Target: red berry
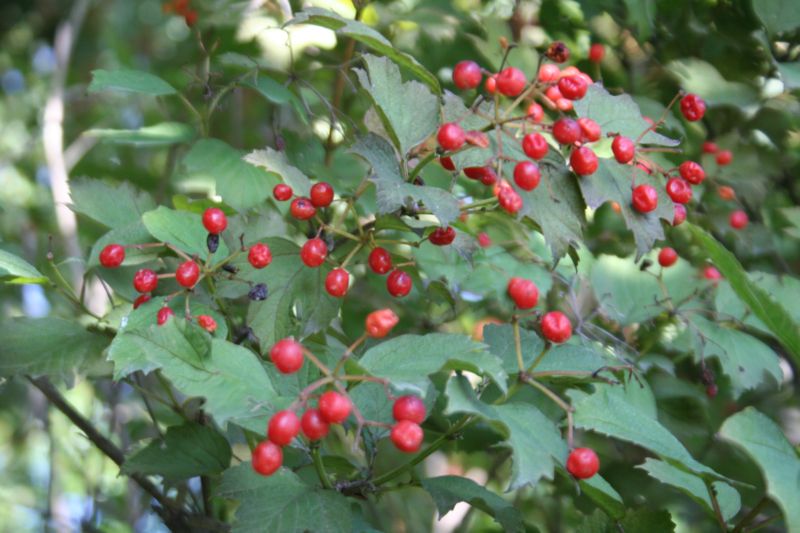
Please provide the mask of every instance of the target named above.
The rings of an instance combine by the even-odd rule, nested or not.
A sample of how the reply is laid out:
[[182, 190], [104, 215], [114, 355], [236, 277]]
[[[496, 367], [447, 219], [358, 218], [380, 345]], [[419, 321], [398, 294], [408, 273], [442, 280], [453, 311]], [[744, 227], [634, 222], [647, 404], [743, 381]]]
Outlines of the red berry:
[[497, 74], [487, 77], [484, 87], [485, 87], [486, 92], [493, 95], [496, 91], [496, 84]]
[[558, 82], [558, 87], [564, 98], [571, 100], [579, 100], [586, 94], [588, 87], [586, 80], [583, 77], [575, 75], [575, 76], [562, 77]]
[[441, 157], [439, 160], [441, 166], [447, 170], [451, 171], [455, 171], [456, 169], [454, 164], [451, 158], [449, 157]]
[[205, 210], [202, 217], [202, 222], [206, 230], [211, 234], [220, 234], [227, 228], [227, 218], [225, 214], [221, 209], [212, 207]]
[[680, 103], [681, 112], [688, 121], [697, 121], [703, 118], [706, 110], [706, 104], [704, 100], [695, 94], [688, 94], [683, 97]]
[[570, 156], [570, 163], [574, 172], [581, 176], [591, 175], [598, 169], [598, 159], [592, 149], [586, 146], [582, 146], [573, 150]]
[[327, 246], [322, 239], [317, 237], [307, 240], [301, 248], [301, 259], [306, 266], [311, 267], [318, 267], [324, 263], [328, 251]]
[[188, 260], [179, 265], [176, 271], [176, 280], [178, 284], [184, 287], [189, 288], [193, 287], [197, 282], [200, 274], [200, 269], [196, 262], [192, 260]]
[[717, 396], [718, 392], [718, 386], [713, 383], [706, 386], [706, 393], [709, 398], [713, 398]]
[[409, 274], [401, 270], [396, 269], [391, 272], [387, 278], [387, 289], [390, 294], [395, 297], [403, 297], [410, 293], [412, 286], [412, 280]]
[[392, 268], [392, 261], [390, 253], [384, 248], [380, 247], [375, 247], [370, 253], [368, 259], [369, 265], [373, 272], [382, 275], [388, 273]]
[[601, 136], [601, 129], [598, 123], [591, 119], [583, 117], [578, 119], [578, 121], [582, 134], [581, 142], [594, 142], [599, 140]]
[[462, 147], [466, 139], [465, 131], [456, 123], [444, 123], [439, 129], [437, 135], [437, 140], [440, 147], [446, 151], [455, 151]]
[[294, 199], [290, 205], [290, 212], [293, 217], [300, 220], [307, 220], [313, 217], [316, 213], [316, 209], [312, 203], [311, 200], [305, 197], [299, 197]]
[[314, 207], [320, 208], [329, 206], [333, 200], [334, 196], [334, 191], [332, 186], [326, 182], [320, 182], [313, 185], [310, 190], [310, 200]]
[[545, 92], [545, 96], [552, 101], [557, 103], [558, 101], [565, 100], [571, 103], [572, 102], [564, 98], [559, 89], [557, 85], [553, 85], [548, 87]]
[[290, 410], [283, 410], [275, 413], [269, 420], [267, 434], [269, 440], [275, 444], [281, 446], [288, 445], [292, 440], [300, 432], [300, 421], [295, 413]]
[[124, 247], [118, 244], [109, 244], [103, 248], [99, 255], [100, 264], [104, 267], [109, 268], [114, 268], [118, 267], [123, 263], [125, 256], [125, 251]]
[[191, 28], [196, 24], [198, 17], [198, 12], [193, 10], [189, 10], [184, 15], [184, 20], [187, 26]]
[[134, 301], [132, 305], [134, 310], [141, 306], [143, 304], [150, 300], [152, 298], [150, 294], [140, 294]]
[[526, 78], [523, 72], [515, 67], [507, 67], [497, 74], [496, 82], [498, 91], [502, 94], [509, 97], [517, 97], [523, 90], [527, 82]]
[[491, 239], [487, 233], [483, 232], [480, 232], [477, 237], [478, 243], [480, 247], [485, 248], [489, 247], [492, 243]]
[[538, 160], [542, 159], [547, 153], [549, 149], [549, 146], [545, 138], [540, 133], [530, 133], [523, 137], [521, 145], [523, 150], [527, 156], [533, 159]]
[[572, 101], [564, 98], [561, 98], [556, 100], [555, 104], [558, 109], [563, 112], [568, 112], [573, 110], [573, 105]]
[[722, 278], [722, 276], [718, 269], [713, 266], [709, 266], [704, 267], [703, 274], [704, 278], [711, 281], [715, 283]]
[[417, 396], [411, 395], [407, 395], [398, 398], [394, 401], [393, 408], [393, 416], [396, 421], [408, 420], [417, 424], [421, 424], [426, 417], [426, 408], [422, 399]]
[[578, 479], [587, 479], [592, 477], [599, 471], [599, 459], [596, 453], [591, 448], [578, 448], [569, 453], [566, 465], [567, 471], [573, 476]]
[[272, 256], [271, 251], [268, 245], [261, 243], [257, 243], [250, 247], [248, 254], [248, 261], [254, 268], [259, 269], [264, 268], [270, 264], [272, 260]]
[[488, 167], [468, 167], [463, 169], [465, 174], [468, 178], [481, 181], [485, 186], [490, 186], [497, 182], [497, 177], [495, 172], [492, 168], [487, 166]]
[[349, 416], [352, 406], [351, 400], [346, 396], [333, 391], [327, 391], [321, 395], [318, 401], [318, 407], [321, 416], [327, 423], [341, 423]]
[[692, 190], [690, 185], [684, 180], [680, 178], [671, 178], [667, 181], [666, 190], [671, 199], [676, 203], [685, 204], [691, 200], [692, 196]]
[[409, 420], [401, 420], [393, 426], [390, 433], [390, 437], [393, 443], [400, 451], [408, 453], [413, 453], [419, 450], [424, 437], [423, 429], [417, 424]]
[[669, 247], [665, 247], [659, 252], [658, 256], [658, 260], [659, 264], [663, 267], [667, 267], [672, 266], [676, 262], [678, 258], [678, 254], [673, 248]]
[[658, 201], [658, 195], [656, 189], [650, 185], [646, 184], [641, 184], [634, 188], [632, 195], [632, 206], [638, 211], [642, 213], [647, 213], [656, 209]]
[[198, 325], [205, 330], [210, 333], [214, 333], [217, 328], [217, 324], [214, 318], [208, 315], [198, 315], [197, 318]]
[[686, 209], [683, 204], [674, 204], [673, 219], [672, 225], [677, 226], [684, 222], [686, 219], [687, 214]]
[[541, 329], [545, 338], [551, 342], [556, 343], [562, 343], [568, 340], [572, 334], [572, 326], [570, 321], [566, 315], [558, 311], [552, 311], [545, 314], [541, 320]]
[[688, 161], [688, 160], [681, 163], [678, 169], [682, 178], [691, 184], [696, 185], [700, 184], [705, 178], [705, 173], [703, 167], [699, 164], [693, 161]]
[[538, 75], [538, 80], [543, 83], [549, 83], [557, 81], [561, 72], [558, 66], [550, 63], [548, 63], [541, 66]]
[[456, 232], [453, 228], [448, 226], [449, 227], [440, 227], [436, 229], [430, 234], [429, 239], [432, 244], [438, 246], [443, 246], [451, 244], [454, 240], [456, 236]]
[[487, 134], [481, 131], [477, 130], [469, 130], [465, 132], [465, 140], [468, 144], [482, 148], [487, 148], [490, 146], [490, 142], [489, 138]]
[[605, 55], [605, 50], [604, 45], [599, 43], [595, 43], [590, 46], [589, 53], [588, 57], [591, 62], [596, 63], [600, 63]]
[[581, 134], [581, 128], [577, 121], [570, 118], [560, 118], [553, 124], [553, 135], [557, 142], [564, 145], [572, 144], [580, 140]]
[[515, 303], [518, 308], [523, 309], [530, 309], [536, 306], [538, 302], [539, 292], [537, 287], [533, 281], [524, 278], [514, 277], [509, 280], [507, 287], [507, 292], [510, 297]]
[[322, 417], [318, 409], [309, 408], [303, 415], [300, 422], [302, 431], [307, 438], [312, 441], [318, 440], [324, 438], [328, 433], [329, 429], [329, 425]]
[[161, 325], [165, 324], [170, 317], [174, 316], [174, 311], [170, 308], [166, 306], [160, 308], [157, 314], [157, 325]]
[[286, 374], [290, 374], [296, 372], [302, 367], [304, 358], [302, 345], [290, 338], [286, 338], [277, 342], [270, 350], [270, 358], [273, 363], [280, 372]]
[[720, 150], [716, 156], [716, 161], [718, 165], [723, 166], [730, 164], [732, 162], [733, 156], [732, 152], [729, 150]]
[[731, 213], [729, 218], [729, 222], [731, 227], [738, 230], [746, 227], [749, 222], [749, 218], [745, 211], [741, 210], [736, 210]]
[[735, 199], [736, 195], [734, 189], [728, 186], [718, 186], [717, 192], [720, 198], [724, 200], [729, 201]]
[[326, 290], [331, 296], [339, 298], [345, 296], [349, 288], [349, 281], [350, 277], [348, 272], [341, 268], [337, 268], [328, 273], [326, 277], [325, 284]]
[[273, 196], [276, 200], [281, 201], [285, 201], [291, 198], [293, 194], [293, 190], [289, 185], [283, 184], [277, 184], [273, 189]]
[[479, 86], [482, 78], [482, 72], [480, 66], [474, 61], [465, 60], [456, 64], [453, 70], [452, 78], [455, 85], [460, 89], [464, 90], [469, 89], [473, 89]]
[[702, 150], [704, 153], [711, 154], [716, 153], [718, 150], [718, 145], [715, 143], [710, 141], [706, 141], [702, 143]]
[[527, 111], [527, 115], [530, 120], [534, 123], [539, 123], [543, 120], [544, 116], [544, 111], [541, 105], [537, 103], [533, 102], [528, 106]]
[[529, 161], [521, 161], [515, 165], [513, 173], [515, 183], [522, 189], [526, 191], [534, 190], [540, 183], [541, 174], [538, 165]]
[[142, 293], [151, 292], [156, 289], [158, 282], [157, 274], [153, 271], [148, 269], [141, 269], [135, 273], [133, 280], [133, 284], [136, 291]]
[[252, 467], [258, 473], [265, 476], [269, 476], [276, 472], [280, 467], [283, 460], [283, 455], [281, 447], [268, 440], [264, 440], [255, 447], [252, 456]]
[[398, 317], [391, 309], [382, 309], [371, 312], [367, 317], [365, 321], [365, 328], [368, 336], [374, 338], [383, 338], [396, 326], [399, 321]]
[[612, 144], [612, 151], [618, 163], [625, 164], [633, 160], [635, 153], [635, 144], [630, 138], [620, 135], [614, 137]]
[[498, 191], [497, 195], [499, 206], [512, 215], [518, 212], [523, 206], [523, 199], [511, 186], [503, 186]]

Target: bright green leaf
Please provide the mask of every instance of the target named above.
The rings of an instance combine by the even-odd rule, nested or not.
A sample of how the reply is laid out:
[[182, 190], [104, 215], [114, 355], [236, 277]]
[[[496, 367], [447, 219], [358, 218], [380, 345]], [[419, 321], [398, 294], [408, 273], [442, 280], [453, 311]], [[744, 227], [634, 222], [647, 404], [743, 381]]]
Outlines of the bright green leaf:
[[190, 142], [195, 136], [195, 131], [192, 127], [185, 124], [174, 122], [165, 122], [142, 128], [130, 130], [124, 129], [92, 129], [85, 131], [85, 135], [98, 138], [99, 140], [118, 144], [125, 144], [143, 146], [162, 146]]
[[754, 88], [739, 82], [731, 82], [725, 79], [713, 65], [702, 60], [694, 58], [687, 58], [670, 62], [666, 67], [679, 81], [682, 87], [687, 91], [697, 94], [706, 100], [709, 106], [720, 105], [728, 105], [738, 107], [748, 106], [757, 103], [759, 98], [758, 92]]
[[756, 14], [761, 20], [768, 31], [772, 35], [788, 32], [800, 27], [800, 6], [793, 0], [753, 0], [752, 5]]
[[0, 278], [4, 283], [21, 284], [43, 284], [48, 282], [48, 278], [38, 271], [38, 270], [23, 259], [0, 248]]
[[113, 91], [139, 93], [154, 96], [170, 95], [177, 92], [175, 88], [161, 78], [146, 72], [126, 69], [112, 71], [97, 69], [92, 72], [92, 80], [88, 88], [89, 92]]

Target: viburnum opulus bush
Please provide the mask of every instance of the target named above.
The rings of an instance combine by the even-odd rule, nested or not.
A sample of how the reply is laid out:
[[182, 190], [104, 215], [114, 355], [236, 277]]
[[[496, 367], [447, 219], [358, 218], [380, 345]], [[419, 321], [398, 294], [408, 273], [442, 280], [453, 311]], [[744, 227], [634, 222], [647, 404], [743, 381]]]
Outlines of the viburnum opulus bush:
[[[167, 2], [164, 17], [180, 16], [196, 37], [192, 48], [206, 70], [202, 89], [166, 82], [159, 73], [117, 68], [94, 70], [87, 92], [109, 107], [116, 92], [143, 103], [157, 98], [166, 116], [138, 129], [94, 128], [84, 133], [110, 158], [117, 151], [160, 151], [160, 165], [181, 178], [148, 192], [131, 182], [96, 177], [71, 179], [72, 209], [98, 233], [83, 259], [111, 304], [100, 314], [84, 305], [85, 289], [65, 279], [65, 258], [57, 246], [36, 266], [0, 250], [0, 271], [8, 282], [45, 284], [73, 311], [61, 317], [5, 319], [2, 325], [3, 375], [26, 377], [147, 493], [164, 523], [174, 530], [292, 531], [419, 531], [463, 501], [475, 508], [462, 518], [462, 530], [667, 532], [688, 523], [691, 530], [745, 530], [766, 521], [774, 528], [800, 532], [800, 458], [773, 413], [780, 404], [796, 405], [795, 378], [800, 355], [797, 295], [797, 207], [753, 189], [759, 168], [757, 146], [767, 135], [736, 138], [728, 111], [754, 90], [690, 59], [676, 66], [667, 91], [638, 87], [633, 96], [621, 89], [619, 61], [643, 61], [654, 44], [630, 38], [608, 45], [570, 36], [538, 43], [500, 25], [500, 14], [485, 13], [486, 29], [474, 29], [472, 45], [435, 76], [425, 49], [412, 56], [365, 23], [311, 6], [294, 14], [281, 31], [330, 32], [343, 42], [341, 56], [291, 59], [289, 73], [276, 73], [245, 50], [215, 37], [226, 25], [209, 3]], [[115, 445], [69, 404], [47, 378], [73, 377], [75, 371], [90, 380], [109, 380], [139, 396], [136, 437]], [[266, 145], [237, 143], [225, 117], [249, 112], [234, 95], [265, 98], [272, 111]], [[764, 75], [778, 71], [787, 90], [797, 86], [797, 65], [777, 63], [771, 54], [789, 48], [797, 26], [775, 28], [775, 10], [762, 12]], [[741, 103], [746, 115], [795, 97], [783, 90]], [[211, 181], [213, 194], [193, 194], [192, 179]], [[313, 81], [322, 74], [333, 80], [330, 94], [319, 92]]]

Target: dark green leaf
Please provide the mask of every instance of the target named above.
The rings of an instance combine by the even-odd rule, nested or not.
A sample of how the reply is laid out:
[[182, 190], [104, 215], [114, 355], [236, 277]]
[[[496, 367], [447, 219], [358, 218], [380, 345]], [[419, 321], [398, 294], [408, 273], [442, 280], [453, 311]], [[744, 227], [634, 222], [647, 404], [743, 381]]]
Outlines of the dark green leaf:
[[800, 6], [793, 0], [753, 0], [752, 5], [756, 14], [761, 20], [768, 31], [772, 35], [788, 32], [794, 30], [800, 26]]
[[118, 129], [88, 129], [84, 134], [88, 136], [95, 137], [103, 141], [119, 144], [126, 144], [144, 146], [162, 146], [190, 142], [195, 136], [195, 129], [185, 124], [174, 122], [165, 122], [132, 130]]
[[0, 278], [4, 283], [21, 284], [27, 284], [31, 283], [38, 284], [43, 284], [48, 282], [48, 278], [38, 271], [37, 269], [21, 258], [4, 250], [0, 249]]
[[113, 91], [138, 93], [156, 96], [175, 94], [177, 90], [162, 79], [150, 73], [134, 70], [118, 70], [112, 71], [97, 69], [92, 72], [92, 80], [88, 88], [89, 92]]
[[470, 479], [459, 476], [440, 476], [421, 480], [423, 488], [429, 492], [435, 501], [440, 517], [454, 508], [457, 503], [464, 501], [494, 517], [498, 524], [507, 532], [516, 532], [524, 530], [522, 518], [519, 512], [512, 504]]

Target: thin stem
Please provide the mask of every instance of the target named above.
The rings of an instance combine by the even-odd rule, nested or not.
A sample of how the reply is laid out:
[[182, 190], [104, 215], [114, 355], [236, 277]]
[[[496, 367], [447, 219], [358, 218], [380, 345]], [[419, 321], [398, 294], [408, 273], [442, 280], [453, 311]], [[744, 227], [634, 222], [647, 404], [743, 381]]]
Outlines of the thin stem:
[[663, 124], [671, 108], [675, 103], [681, 95], [682, 93], [679, 91], [673, 98], [665, 109], [658, 121], [654, 122], [637, 137], [634, 144], [638, 146], [647, 133], [654, 131], [662, 124]]
[[436, 152], [431, 152], [424, 158], [413, 168], [409, 174], [409, 181], [413, 181], [416, 176], [420, 173], [422, 169], [436, 157]]
[[739, 533], [743, 531], [745, 527], [749, 525], [760, 513], [764, 507], [768, 504], [769, 500], [767, 496], [763, 496], [749, 512], [737, 523], [732, 532], [733, 533]]
[[354, 247], [345, 258], [341, 264], [340, 268], [344, 269], [350, 261], [363, 247], [365, 243], [362, 241], [355, 245]]
[[325, 489], [332, 489], [334, 488], [326, 471], [324, 465], [319, 449], [319, 445], [313, 445], [311, 449], [311, 455], [315, 470], [319, 478], [322, 485]]
[[528, 367], [527, 372], [529, 373], [533, 371], [540, 363], [549, 350], [551, 344], [546, 343], [542, 350], [530, 366]]
[[353, 352], [361, 343], [365, 341], [367, 337], [366, 332], [349, 346], [339, 361], [334, 369], [333, 374], [338, 375], [340, 371], [343, 367], [347, 359], [351, 356]]
[[717, 520], [720, 526], [721, 531], [726, 532], [728, 529], [722, 514], [721, 510], [715, 491], [711, 482], [707, 480], [704, 480], [708, 493], [710, 497], [713, 509]]
[[319, 369], [325, 376], [330, 377], [332, 374], [331, 370], [325, 365], [310, 351], [304, 347], [303, 350], [304, 355], [316, 366], [319, 368]]
[[519, 372], [524, 374], [525, 369], [521, 346], [521, 342], [519, 322], [518, 317], [514, 316], [512, 320], [512, 324], [514, 337], [516, 356], [518, 365]]

